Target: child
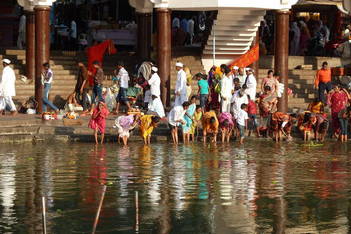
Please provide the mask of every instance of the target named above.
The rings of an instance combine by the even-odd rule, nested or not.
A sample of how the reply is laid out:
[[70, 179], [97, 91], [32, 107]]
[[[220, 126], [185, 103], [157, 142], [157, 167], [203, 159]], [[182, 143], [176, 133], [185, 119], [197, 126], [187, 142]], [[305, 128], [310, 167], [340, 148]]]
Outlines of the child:
[[171, 130], [172, 139], [174, 144], [178, 144], [178, 126], [179, 126], [186, 123], [184, 120], [184, 116], [186, 112], [190, 105], [190, 103], [186, 101], [180, 106], [176, 106], [169, 112], [168, 116], [168, 120], [169, 126]]
[[193, 139], [195, 139], [194, 136], [196, 130], [197, 134], [198, 136], [198, 127], [201, 123], [201, 121], [203, 114], [203, 108], [199, 105], [196, 106], [196, 111], [195, 111], [192, 124], [191, 129], [191, 133], [189, 134], [191, 134]]
[[89, 127], [93, 129], [94, 129], [95, 143], [98, 144], [98, 132], [100, 132], [101, 136], [101, 144], [103, 144], [105, 131], [106, 121], [106, 119], [109, 114], [109, 112], [104, 102], [103, 101], [99, 101], [98, 105], [94, 110], [91, 119], [89, 123]]
[[198, 82], [198, 94], [200, 97], [200, 105], [204, 111], [208, 101], [209, 93], [210, 92], [209, 85], [207, 80], [207, 76], [203, 74], [199, 73], [195, 75], [197, 76]]
[[232, 130], [234, 126], [233, 118], [231, 114], [227, 112], [224, 112], [220, 114], [218, 118], [219, 120], [219, 124], [222, 134], [222, 142], [225, 142], [225, 138], [227, 142], [229, 142], [232, 131]]
[[237, 91], [241, 89], [240, 82], [239, 78], [234, 78], [233, 80], [234, 86], [234, 90]]
[[255, 131], [257, 135], [257, 137], [260, 137], [260, 134], [259, 129], [257, 123], [257, 108], [256, 103], [252, 100], [251, 100], [249, 95], [247, 95], [248, 99], [247, 114], [248, 112], [249, 122], [249, 133], [248, 135], [250, 136], [252, 131]]
[[248, 117], [247, 108], [247, 104], [241, 104], [241, 108], [238, 113], [237, 116], [237, 127], [239, 131], [240, 135], [240, 144], [243, 144], [245, 135], [245, 130], [247, 130], [247, 123], [249, 118]]
[[125, 147], [128, 143], [128, 140], [130, 136], [130, 131], [135, 128], [137, 123], [138, 117], [138, 115], [128, 115], [126, 111], [125, 115], [121, 116], [118, 117], [115, 121], [115, 127], [117, 127], [118, 131], [118, 141], [119, 143], [121, 138]]
[[156, 128], [160, 120], [161, 119], [157, 116], [149, 115], [145, 115], [140, 118], [140, 129], [141, 135], [143, 139], [145, 145], [150, 145], [151, 137], [152, 131], [153, 133], [154, 128]]
[[213, 111], [208, 111], [210, 112], [205, 112], [202, 119], [203, 133], [203, 140], [205, 144], [206, 142], [207, 134], [210, 133], [212, 133], [214, 137], [212, 141], [212, 142], [216, 142], [217, 138], [219, 123], [215, 112]]
[[[191, 99], [191, 103], [184, 116], [185, 125], [182, 125], [183, 135], [183, 142], [186, 143], [186, 142], [189, 143], [190, 141], [190, 135], [194, 133], [191, 132], [191, 127], [193, 122], [193, 118], [196, 108], [196, 96], [192, 96]], [[194, 142], [194, 137], [192, 139]]]

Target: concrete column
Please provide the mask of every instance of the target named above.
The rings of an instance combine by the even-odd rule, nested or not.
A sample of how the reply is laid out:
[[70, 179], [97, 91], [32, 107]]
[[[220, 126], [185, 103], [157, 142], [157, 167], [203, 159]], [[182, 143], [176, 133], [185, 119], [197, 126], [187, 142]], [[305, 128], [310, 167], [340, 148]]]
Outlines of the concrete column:
[[151, 26], [151, 21], [152, 13], [138, 13], [137, 11], [136, 15], [138, 28], [137, 35], [138, 40], [137, 43], [137, 53], [139, 58], [143, 60], [150, 59], [151, 35], [152, 37]]
[[166, 8], [158, 8], [157, 11], [157, 31], [158, 29], [157, 38], [158, 45], [157, 49], [158, 59], [158, 65], [159, 71], [158, 73], [161, 79], [161, 90], [162, 100], [163, 104], [169, 106], [170, 104], [170, 80], [171, 46], [171, 11]]
[[26, 19], [26, 75], [28, 79], [35, 79], [35, 16], [34, 11], [25, 11]]
[[43, 87], [41, 82], [42, 64], [49, 61], [50, 55], [50, 29], [49, 22], [50, 10], [50, 6], [37, 6], [34, 8], [35, 12], [35, 26], [36, 36], [35, 38], [36, 42], [35, 49], [36, 47], [35, 60], [35, 98], [38, 103], [37, 113], [42, 113], [42, 101]]
[[288, 109], [288, 97], [287, 93], [288, 87], [288, 64], [289, 42], [289, 18], [290, 12], [287, 10], [280, 10], [276, 11], [275, 20], [275, 49], [274, 66], [274, 70], [280, 74], [280, 82], [284, 84], [285, 88], [282, 97], [278, 101], [278, 111], [287, 113]]

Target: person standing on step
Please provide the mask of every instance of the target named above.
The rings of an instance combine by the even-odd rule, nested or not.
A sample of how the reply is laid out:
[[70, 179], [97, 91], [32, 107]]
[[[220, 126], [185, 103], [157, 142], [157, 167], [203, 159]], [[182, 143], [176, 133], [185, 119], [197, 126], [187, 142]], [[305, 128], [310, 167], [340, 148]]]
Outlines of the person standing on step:
[[[94, 61], [93, 64], [96, 71], [94, 78], [94, 82], [92, 100], [92, 109], [91, 107], [92, 111], [96, 103], [103, 101], [104, 99], [102, 95], [103, 82], [104, 78], [104, 73], [99, 61]], [[97, 101], [96, 99], [97, 97]]]
[[0, 114], [2, 114], [5, 110], [7, 105], [9, 107], [12, 115], [16, 115], [17, 112], [16, 107], [12, 99], [13, 96], [16, 96], [15, 89], [15, 84], [16, 78], [14, 70], [10, 67], [11, 61], [8, 59], [4, 59], [2, 60], [3, 64], [3, 68], [2, 75], [0, 78]]
[[43, 93], [43, 112], [46, 112], [47, 110], [47, 106], [48, 106], [57, 113], [59, 110], [53, 103], [49, 101], [49, 94], [51, 87], [51, 86], [53, 79], [53, 73], [48, 62], [47, 62], [43, 64], [43, 71], [41, 75], [41, 77], [42, 85], [44, 86]]
[[129, 82], [130, 78], [129, 79], [129, 74], [125, 68], [124, 67], [124, 63], [121, 61], [119, 61], [117, 65], [118, 72], [117, 77], [117, 78], [119, 81], [119, 85], [120, 87], [116, 101], [117, 101], [116, 106], [116, 112], [118, 115], [120, 105], [121, 103], [125, 103], [129, 111], [130, 108], [130, 105], [128, 101], [127, 92], [127, 90], [129, 86]]
[[88, 73], [87, 67], [81, 62], [78, 62], [78, 72], [76, 85], [75, 87], [76, 99], [79, 100], [80, 104], [83, 106], [83, 110], [85, 111], [89, 109], [89, 103], [88, 94], [89, 90]]
[[177, 62], [176, 65], [177, 74], [177, 78], [175, 90], [175, 96], [176, 94], [175, 101], [175, 106], [181, 106], [186, 100], [187, 102], [187, 80], [185, 71], [183, 69], [183, 65], [181, 62]]
[[329, 67], [328, 69], [328, 64], [327, 62], [323, 62], [322, 64], [322, 68], [319, 70], [318, 70], [316, 75], [314, 84], [316, 89], [318, 88], [318, 94], [319, 100], [326, 104], [326, 97], [325, 92], [329, 93], [332, 89], [331, 78], [331, 71]]
[[224, 64], [222, 64], [221, 67], [221, 71], [223, 74], [223, 76], [221, 80], [221, 89], [220, 93], [221, 99], [221, 112], [230, 112], [231, 103], [231, 99], [234, 91], [233, 83], [233, 79], [230, 76], [230, 70], [228, 66]]
[[[245, 89], [246, 94], [248, 94], [249, 95], [251, 100], [255, 101], [256, 99], [256, 94], [257, 82], [255, 77], [251, 68], [246, 68], [246, 72], [247, 78], [246, 78], [244, 86], [243, 86]], [[244, 87], [245, 85], [246, 87]]]
[[151, 111], [156, 112], [159, 117], [161, 118], [165, 117], [165, 113], [164, 108], [162, 102], [160, 98], [160, 85], [161, 81], [159, 75], [157, 74], [158, 68], [154, 66], [151, 69], [151, 77], [148, 81], [149, 86], [150, 84], [151, 97], [151, 101], [148, 106], [148, 109]]

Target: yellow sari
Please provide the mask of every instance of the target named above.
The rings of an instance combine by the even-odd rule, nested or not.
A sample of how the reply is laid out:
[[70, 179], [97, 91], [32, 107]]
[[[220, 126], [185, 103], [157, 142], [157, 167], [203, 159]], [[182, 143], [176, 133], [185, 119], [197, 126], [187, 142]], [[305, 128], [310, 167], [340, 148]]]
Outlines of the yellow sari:
[[202, 112], [196, 112], [195, 110], [194, 117], [191, 128], [190, 133], [190, 134], [194, 134], [196, 129], [196, 127], [201, 123], [199, 123], [202, 118]]
[[154, 129], [154, 127], [150, 124], [152, 123], [152, 119], [153, 115], [145, 115], [140, 118], [140, 126], [141, 136], [145, 139], [149, 136], [150, 136]]

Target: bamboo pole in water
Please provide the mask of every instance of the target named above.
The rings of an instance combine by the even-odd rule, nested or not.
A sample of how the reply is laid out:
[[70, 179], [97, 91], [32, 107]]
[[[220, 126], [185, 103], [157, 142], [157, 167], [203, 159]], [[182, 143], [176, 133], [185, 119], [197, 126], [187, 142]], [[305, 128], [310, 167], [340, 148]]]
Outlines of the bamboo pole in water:
[[103, 190], [102, 192], [100, 201], [98, 209], [96, 215], [93, 228], [92, 234], [95, 234], [96, 229], [98, 222], [102, 206], [106, 190], [107, 186], [105, 185], [103, 186]]
[[138, 191], [135, 191], [135, 198], [136, 214], [136, 222], [135, 229], [137, 233], [139, 230], [139, 202]]
[[42, 217], [43, 233], [46, 234], [47, 234], [46, 225], [46, 210], [45, 197], [42, 197]]

